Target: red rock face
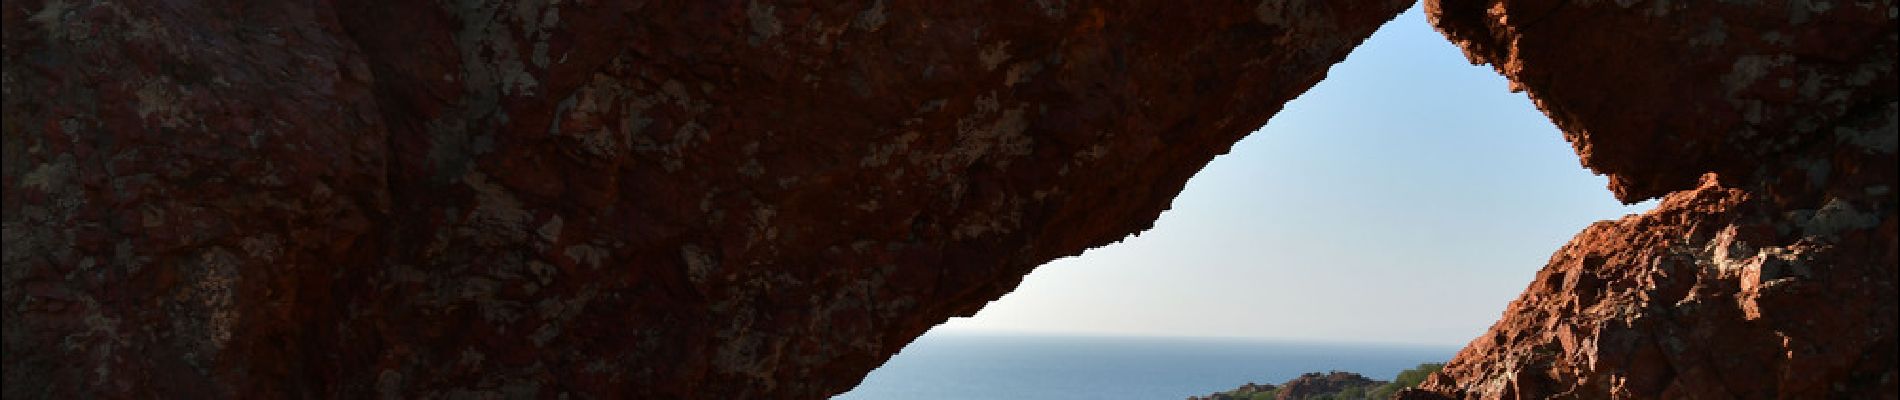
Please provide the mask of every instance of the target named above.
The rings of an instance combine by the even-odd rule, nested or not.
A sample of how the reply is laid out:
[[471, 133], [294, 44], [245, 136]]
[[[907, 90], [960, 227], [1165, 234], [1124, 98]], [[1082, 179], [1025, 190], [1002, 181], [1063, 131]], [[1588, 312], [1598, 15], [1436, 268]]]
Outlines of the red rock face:
[[1313, 84], [1372, 30], [1410, 4], [1406, 1], [1304, 1], [1249, 4], [856, 1], [798, 4], [752, 1], [199, 2], [7, 1], [3, 14], [5, 397], [384, 397], [811, 398], [841, 392], [925, 329], [953, 315], [966, 315], [1009, 290], [1034, 266], [1147, 228], [1191, 174]]
[[[1476, 62], [1492, 63], [1557, 121], [1589, 167], [1611, 176], [1611, 189], [1628, 202], [1668, 193], [1655, 211], [1590, 226], [1558, 252], [1497, 324], [1407, 398], [1895, 398], [1900, 391], [1896, 362], [1896, 270], [1896, 141], [1896, 31], [1894, 2], [1724, 4], [1720, 2], [1650, 2], [1625, 6], [1609, 2], [1515, 1], [1428, 1], [1432, 21]], [[1701, 174], [1700, 186], [1686, 185]]]

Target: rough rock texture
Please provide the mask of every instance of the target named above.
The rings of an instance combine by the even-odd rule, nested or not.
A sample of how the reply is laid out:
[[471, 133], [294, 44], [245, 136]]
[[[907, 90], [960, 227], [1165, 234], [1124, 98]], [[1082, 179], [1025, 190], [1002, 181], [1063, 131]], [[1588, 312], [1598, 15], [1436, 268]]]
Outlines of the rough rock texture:
[[1832, 131], [1847, 118], [1877, 114], [1894, 99], [1895, 9], [1894, 1], [1746, 1], [1728, 2], [1517, 0], [1444, 0], [1425, 3], [1433, 24], [1476, 62], [1489, 63], [1511, 80], [1513, 90], [1527, 90], [1534, 101], [1562, 129], [1588, 167], [1611, 178], [1610, 188], [1624, 201], [1632, 202], [1694, 187], [1704, 172], [1718, 172], [1726, 181], [1749, 181], [1766, 170], [1786, 170], [1800, 150], [1852, 140], [1867, 147], [1874, 138], [1838, 136]]
[[1442, 1], [1426, 2], [1433, 23], [1477, 62], [1490, 63], [1526, 92], [1562, 127], [1588, 167], [1611, 176], [1611, 189], [1627, 202], [1666, 194], [1658, 208], [1645, 214], [1593, 224], [1558, 252], [1488, 333], [1474, 340], [1444, 370], [1403, 398], [1894, 398], [1900, 395], [1896, 364], [1896, 277], [1900, 264], [1896, 242], [1896, 142], [1900, 142], [1896, 81], [1896, 4], [1891, 2]]
[[1410, 1], [1135, 2], [1007, 1], [327, 1], [321, 2], [8, 0], [3, 5], [4, 179], [5, 398], [168, 397], [811, 398], [841, 392], [926, 328], [1008, 292], [1034, 266], [1145, 229], [1192, 173], [1324, 76], [1324, 70]]

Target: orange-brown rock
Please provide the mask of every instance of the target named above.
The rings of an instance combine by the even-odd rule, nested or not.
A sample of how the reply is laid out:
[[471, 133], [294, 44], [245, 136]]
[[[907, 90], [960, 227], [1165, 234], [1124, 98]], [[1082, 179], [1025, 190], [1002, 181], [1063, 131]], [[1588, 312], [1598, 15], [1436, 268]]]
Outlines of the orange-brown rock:
[[1654, 211], [1591, 226], [1561, 249], [1496, 324], [1423, 385], [1402, 398], [1894, 398], [1900, 395], [1896, 364], [1896, 272], [1900, 267], [1896, 238], [1896, 120], [1896, 10], [1894, 2], [1681, 2], [1427, 1], [1432, 22], [1477, 62], [1491, 63], [1556, 121], [1588, 166], [1611, 177], [1611, 189], [1628, 202], [1668, 193]]
[[1157, 1], [364, 1], [321, 2], [8, 0], [4, 4], [4, 230], [5, 397], [344, 398], [813, 398], [841, 392], [928, 327], [1006, 293], [1034, 266], [1147, 228], [1191, 174], [1324, 76], [1326, 69], [1410, 1], [1161, 2]]

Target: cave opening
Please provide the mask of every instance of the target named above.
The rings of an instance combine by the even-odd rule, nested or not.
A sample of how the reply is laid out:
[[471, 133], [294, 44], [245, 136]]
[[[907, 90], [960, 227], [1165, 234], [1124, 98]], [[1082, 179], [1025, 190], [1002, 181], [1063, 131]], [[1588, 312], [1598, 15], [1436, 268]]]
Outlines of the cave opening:
[[[1306, 371], [1350, 370], [1383, 380], [1416, 362], [1442, 362], [1495, 321], [1556, 250], [1589, 223], [1644, 211], [1656, 203], [1620, 204], [1605, 187], [1606, 179], [1586, 171], [1552, 122], [1488, 66], [1473, 66], [1413, 8], [1379, 29], [1321, 82], [1193, 177], [1152, 229], [1080, 255], [1049, 262], [1026, 277], [1018, 288], [969, 318], [953, 318], [916, 341], [839, 399], [984, 397], [983, 386], [1008, 386], [995, 394], [1080, 397], [1119, 384], [1110, 377], [1124, 375], [1178, 380], [1175, 390], [1141, 394], [1176, 398], [1222, 390], [1247, 382], [1277, 382]], [[1090, 349], [1143, 347], [1141, 340], [1177, 340], [1213, 343], [1272, 342], [1279, 351], [1239, 351], [1214, 345], [1119, 351], [1112, 355]], [[1052, 357], [1075, 373], [1036, 372]], [[1371, 345], [1386, 357], [1343, 354]], [[986, 377], [1024, 382], [968, 382]], [[1403, 365], [1381, 359], [1423, 358]], [[1185, 373], [1173, 364], [1202, 364]]]

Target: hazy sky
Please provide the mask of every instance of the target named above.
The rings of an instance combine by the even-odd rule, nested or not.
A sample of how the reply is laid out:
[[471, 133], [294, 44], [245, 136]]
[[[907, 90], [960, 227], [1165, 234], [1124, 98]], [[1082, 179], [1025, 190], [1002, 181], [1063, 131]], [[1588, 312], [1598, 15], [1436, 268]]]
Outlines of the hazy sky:
[[1548, 119], [1486, 66], [1472, 66], [1414, 8], [1382, 28], [1323, 81], [1194, 177], [1152, 230], [1082, 255], [1052, 262], [1033, 272], [1016, 291], [990, 304], [973, 318], [952, 320], [939, 329], [1122, 335], [1208, 336], [1461, 345], [1483, 332], [1559, 246], [1590, 222], [1642, 211], [1653, 204], [1621, 207], [1604, 187], [1605, 179], [1586, 171]]

